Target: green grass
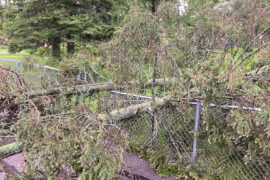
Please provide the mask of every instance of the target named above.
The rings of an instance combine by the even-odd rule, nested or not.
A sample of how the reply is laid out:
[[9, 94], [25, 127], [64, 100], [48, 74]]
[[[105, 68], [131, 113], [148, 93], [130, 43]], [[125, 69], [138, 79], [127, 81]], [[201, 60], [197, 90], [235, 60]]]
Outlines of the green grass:
[[[35, 55], [29, 56], [30, 55], [29, 51], [31, 50], [24, 50], [19, 53], [13, 54], [9, 53], [8, 51], [8, 47], [6, 46], [0, 46], [0, 59], [6, 59], [22, 61], [28, 61], [26, 60], [30, 57], [36, 60], [32, 63], [36, 63], [53, 67], [58, 68], [59, 66], [59, 62], [53, 61], [48, 57], [42, 57], [44, 58], [38, 57], [33, 56]], [[15, 63], [11, 62], [8, 62], [0, 61], [0, 65], [2, 65], [5, 67], [15, 67]], [[32, 59], [29, 61], [32, 62]]]
[[[25, 56], [30, 54], [25, 50], [19, 53], [14, 54], [10, 54], [8, 51], [8, 47], [6, 46], [0, 46], [0, 59], [9, 59], [22, 61], [24, 57]], [[2, 65], [2, 62], [1, 63]]]
[[[243, 62], [242, 67], [245, 69], [243, 70], [248, 70], [248, 71], [252, 70], [252, 68], [257, 61], [258, 63], [258, 58], [256, 54], [256, 53], [244, 61], [244, 64]], [[231, 52], [228, 52], [232, 55], [236, 54], [235, 57], [236, 60], [240, 55], [243, 50], [242, 48], [238, 48], [239, 50], [238, 49], [237, 54], [236, 51], [237, 49], [236, 48], [229, 51]], [[243, 55], [243, 58], [247, 56], [250, 52], [247, 52], [247, 53]]]
[[16, 65], [16, 63], [14, 62], [0, 61], [0, 66], [8, 68], [15, 69]]
[[[20, 63], [18, 67], [18, 73], [22, 75], [29, 84], [33, 90], [43, 88], [44, 84], [47, 87], [53, 86], [57, 80], [59, 80], [60, 77], [57, 72], [52, 71], [48, 70], [40, 69], [30, 65], [30, 66], [25, 63]], [[8, 51], [8, 47], [6, 46], [0, 46], [0, 59], [8, 59], [12, 60], [23, 61], [21, 62], [27, 61], [27, 57], [31, 54], [25, 50], [19, 53], [14, 54], [10, 54]], [[0, 61], [0, 66], [8, 68], [15, 70], [16, 66], [16, 62]], [[41, 59], [41, 62], [38, 61], [33, 63], [38, 63], [47, 65], [47, 59], [44, 59], [39, 58], [39, 60]]]

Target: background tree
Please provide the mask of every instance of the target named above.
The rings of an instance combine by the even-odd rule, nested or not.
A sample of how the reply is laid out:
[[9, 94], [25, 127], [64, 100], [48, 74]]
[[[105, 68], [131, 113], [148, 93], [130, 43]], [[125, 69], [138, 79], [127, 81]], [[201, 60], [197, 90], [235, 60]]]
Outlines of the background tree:
[[86, 42], [90, 40], [105, 40], [111, 37], [112, 35], [119, 17], [117, 12], [123, 1], [97, 0], [96, 1], [88, 0], [71, 0], [49, 1], [28, 1], [16, 0], [8, 2], [8, 10], [6, 16], [6, 22], [5, 29], [6, 35], [9, 40], [9, 47], [11, 52], [17, 52], [27, 48], [33, 48], [35, 49], [46, 43], [52, 46], [52, 56], [56, 58], [60, 58], [60, 46], [62, 42], [67, 43], [67, 50], [71, 55], [74, 51], [75, 43]]

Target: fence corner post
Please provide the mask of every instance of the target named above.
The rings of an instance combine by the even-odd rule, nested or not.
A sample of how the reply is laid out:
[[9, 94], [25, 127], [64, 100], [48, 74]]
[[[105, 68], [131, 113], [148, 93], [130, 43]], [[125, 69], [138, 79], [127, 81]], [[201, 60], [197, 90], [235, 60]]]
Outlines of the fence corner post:
[[197, 102], [196, 105], [196, 116], [195, 120], [194, 133], [193, 150], [192, 155], [192, 166], [195, 167], [197, 162], [197, 150], [198, 144], [197, 146], [198, 137], [198, 133], [200, 124], [201, 108], [201, 102]]

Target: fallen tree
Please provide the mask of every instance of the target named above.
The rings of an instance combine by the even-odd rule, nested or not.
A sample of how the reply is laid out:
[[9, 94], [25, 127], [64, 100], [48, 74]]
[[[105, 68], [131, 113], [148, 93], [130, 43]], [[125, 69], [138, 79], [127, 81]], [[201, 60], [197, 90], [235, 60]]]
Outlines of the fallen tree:
[[8, 156], [22, 152], [23, 148], [23, 147], [19, 142], [16, 142], [0, 147], [0, 158], [4, 158]]
[[100, 114], [97, 116], [99, 120], [100, 119], [106, 121], [110, 121], [114, 122], [116, 121], [120, 121], [133, 117], [144, 113], [156, 111], [158, 109], [166, 105], [170, 102], [171, 98], [168, 96], [166, 96], [166, 97], [158, 99], [157, 98], [155, 102], [147, 102], [139, 104], [133, 105], [127, 107], [114, 110], [109, 113], [105, 114]]
[[[171, 97], [170, 96], [166, 96], [166, 97], [158, 99], [156, 99], [154, 103], [153, 101], [139, 104], [133, 105], [123, 108], [117, 109], [105, 114], [105, 113], [98, 114], [96, 117], [100, 120], [108, 122], [113, 122], [120, 121], [140, 115], [148, 112], [152, 112], [157, 110], [162, 107], [166, 106], [171, 101]], [[13, 142], [15, 143], [10, 144], [0, 147], [0, 157], [3, 158], [20, 152], [23, 150], [23, 146], [18, 142]], [[45, 120], [46, 116], [42, 118]]]
[[156, 86], [162, 86], [176, 84], [180, 84], [179, 79], [173, 78], [165, 78], [161, 79], [157, 79], [153, 84], [153, 80], [149, 80], [145, 82], [135, 81], [127, 82], [122, 84], [118, 84], [111, 82], [109, 82], [101, 84], [86, 84], [69, 87], [64, 87], [56, 88], [45, 90], [37, 91], [23, 94], [26, 95], [30, 98], [38, 97], [39, 96], [54, 95], [58, 95], [60, 94], [65, 95], [69, 95], [78, 93], [91, 93], [104, 91], [108, 91], [118, 89], [120, 89], [126, 86], [138, 86], [149, 87], [153, 85]]
[[270, 65], [267, 65], [263, 66], [255, 70], [253, 70], [245, 74], [245, 78], [247, 79], [251, 79], [251, 80], [260, 82], [264, 82], [269, 84], [270, 82]]
[[153, 80], [149, 80], [145, 82], [135, 81], [127, 82], [123, 84], [118, 84], [111, 82], [100, 84], [86, 84], [69, 87], [61, 87], [31, 92], [26, 92], [20, 95], [20, 98], [25, 97], [23, 101], [13, 101], [15, 100], [17, 96], [15, 95], [10, 95], [9, 98], [9, 102], [13, 102], [14, 103], [9, 103], [8, 105], [1, 102], [6, 102], [4, 98], [0, 99], [0, 105], [1, 103], [0, 109], [5, 109], [9, 107], [15, 106], [19, 104], [26, 103], [30, 101], [31, 101], [35, 102], [40, 100], [39, 97], [46, 96], [52, 96], [65, 95], [67, 96], [76, 94], [80, 93], [81, 94], [87, 94], [98, 93], [98, 92], [114, 90], [120, 89], [127, 86], [144, 86], [142, 87], [161, 86], [172, 85], [174, 84], [181, 85], [181, 80], [174, 78], [165, 78], [161, 79], [157, 79], [153, 84]]
[[[70, 87], [61, 87], [36, 91], [23, 93], [21, 96], [27, 96], [31, 99], [36, 97], [50, 95], [57, 95], [61, 94], [66, 95], [75, 94], [79, 92], [82, 93], [88, 93], [104, 91], [108, 91], [122, 88], [129, 85], [138, 86], [140, 85], [144, 87], [148, 87], [153, 85], [156, 86], [162, 86], [176, 84], [182, 83], [177, 79], [175, 78], [165, 78], [163, 79], [157, 79], [153, 84], [152, 80], [148, 80], [148, 81], [144, 83], [139, 81], [133, 81], [122, 84], [118, 84], [111, 82], [100, 84], [88, 84], [78, 85]], [[2, 101], [5, 99], [1, 99], [0, 101]]]

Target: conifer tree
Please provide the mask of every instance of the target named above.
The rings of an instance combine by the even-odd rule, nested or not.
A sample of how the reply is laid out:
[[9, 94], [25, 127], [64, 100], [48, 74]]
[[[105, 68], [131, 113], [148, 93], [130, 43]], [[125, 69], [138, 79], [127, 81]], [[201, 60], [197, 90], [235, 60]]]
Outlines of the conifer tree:
[[5, 25], [5, 29], [6, 35], [9, 40], [9, 48], [11, 52], [18, 52], [27, 48], [36, 48], [41, 46], [46, 43], [52, 46], [52, 56], [56, 58], [60, 58], [60, 46], [62, 42], [67, 43], [67, 52], [72, 54], [74, 51], [76, 42], [83, 42], [91, 40], [104, 40], [110, 38], [114, 31], [118, 15], [116, 12], [121, 6], [119, 5], [124, 1], [101, 0], [60, 0], [56, 1], [52, 0], [30, 0], [28, 1], [22, 0], [7, 1], [7, 9]]

